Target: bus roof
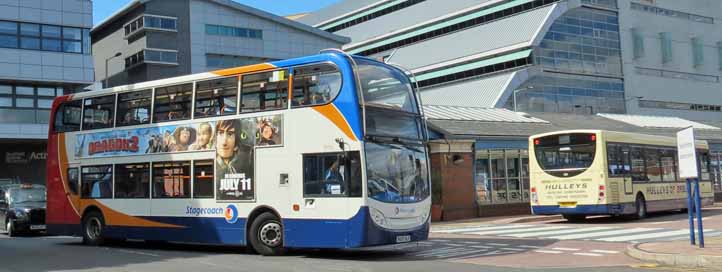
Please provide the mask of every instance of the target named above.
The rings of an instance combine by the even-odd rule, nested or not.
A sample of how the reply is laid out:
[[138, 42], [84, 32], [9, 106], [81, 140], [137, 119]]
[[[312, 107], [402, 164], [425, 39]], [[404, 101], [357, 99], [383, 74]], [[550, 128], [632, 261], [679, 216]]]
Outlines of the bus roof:
[[324, 52], [319, 54], [278, 61], [262, 63], [244, 66], [180, 76], [119, 86], [97, 90], [82, 92], [70, 95], [74, 99], [90, 97], [107, 94], [118, 93], [129, 91], [155, 88], [163, 86], [172, 85], [226, 76], [265, 71], [266, 70], [272, 70], [283, 67], [302, 65], [308, 63], [338, 60], [343, 59], [341, 52]]
[[[646, 134], [623, 132], [604, 130], [596, 130], [582, 129], [580, 130], [564, 130], [545, 133], [533, 135], [529, 137], [530, 141], [536, 138], [560, 134], [581, 133], [594, 133], [603, 135], [605, 141], [639, 144], [650, 144], [668, 146], [676, 146], [676, 137], [664, 136], [650, 134]], [[696, 140], [696, 147], [702, 149], [709, 149], [707, 141], [701, 140]]]

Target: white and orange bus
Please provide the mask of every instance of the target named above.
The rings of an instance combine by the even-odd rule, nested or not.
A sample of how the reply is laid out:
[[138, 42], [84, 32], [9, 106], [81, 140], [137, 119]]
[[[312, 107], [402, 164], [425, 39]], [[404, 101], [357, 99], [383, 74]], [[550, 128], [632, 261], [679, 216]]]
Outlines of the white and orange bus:
[[58, 97], [53, 104], [49, 136], [47, 173], [48, 205], [47, 227], [50, 234], [81, 235], [87, 244], [98, 244], [108, 239], [136, 239], [246, 245], [265, 255], [280, 254], [284, 248], [352, 248], [426, 240], [429, 231], [430, 193], [426, 129], [415, 89], [403, 71], [383, 63], [334, 51], [327, 51], [319, 55], [178, 77]]

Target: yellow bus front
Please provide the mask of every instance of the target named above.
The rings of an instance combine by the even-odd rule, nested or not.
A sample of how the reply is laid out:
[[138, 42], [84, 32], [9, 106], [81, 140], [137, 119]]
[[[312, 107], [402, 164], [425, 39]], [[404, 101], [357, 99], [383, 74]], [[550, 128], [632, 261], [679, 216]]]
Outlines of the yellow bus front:
[[530, 152], [530, 174], [531, 206], [533, 214], [544, 215], [559, 214], [572, 215], [609, 214], [617, 214], [622, 212], [613, 209], [621, 209], [616, 205], [608, 205], [606, 193], [605, 164], [606, 158], [601, 131], [591, 130], [574, 130], [536, 135], [529, 138]]

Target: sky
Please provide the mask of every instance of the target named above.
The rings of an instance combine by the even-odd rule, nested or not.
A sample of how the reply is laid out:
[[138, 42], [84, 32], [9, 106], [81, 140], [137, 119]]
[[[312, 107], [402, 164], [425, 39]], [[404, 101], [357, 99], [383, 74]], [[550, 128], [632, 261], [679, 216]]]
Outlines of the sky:
[[[232, 0], [240, 3], [278, 15], [283, 16], [294, 14], [314, 11], [335, 3], [340, 1], [338, 0]], [[114, 13], [116, 11], [127, 5], [132, 0], [95, 0], [93, 3], [93, 24], [95, 25]]]

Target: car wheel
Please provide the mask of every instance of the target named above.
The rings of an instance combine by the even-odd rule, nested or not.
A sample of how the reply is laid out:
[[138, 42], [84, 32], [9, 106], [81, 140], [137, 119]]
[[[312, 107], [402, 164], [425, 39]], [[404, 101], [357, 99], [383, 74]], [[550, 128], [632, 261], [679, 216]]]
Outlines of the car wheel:
[[8, 236], [11, 237], [17, 236], [17, 231], [15, 230], [15, 226], [13, 220], [11, 219], [7, 221], [6, 227], [6, 231]]
[[643, 219], [647, 217], [647, 211], [646, 202], [643, 196], [642, 195], [638, 195], [635, 202], [635, 206], [636, 210], [635, 217], [637, 219]]
[[249, 239], [251, 245], [255, 251], [264, 256], [275, 256], [284, 254], [283, 243], [283, 228], [279, 218], [273, 214], [268, 212], [262, 214], [255, 219], [251, 225]]
[[101, 213], [96, 211], [92, 211], [87, 214], [83, 219], [82, 223], [83, 237], [83, 243], [87, 245], [91, 245], [95, 246], [103, 244], [104, 240], [102, 236], [103, 231], [105, 227], [104, 219]]

